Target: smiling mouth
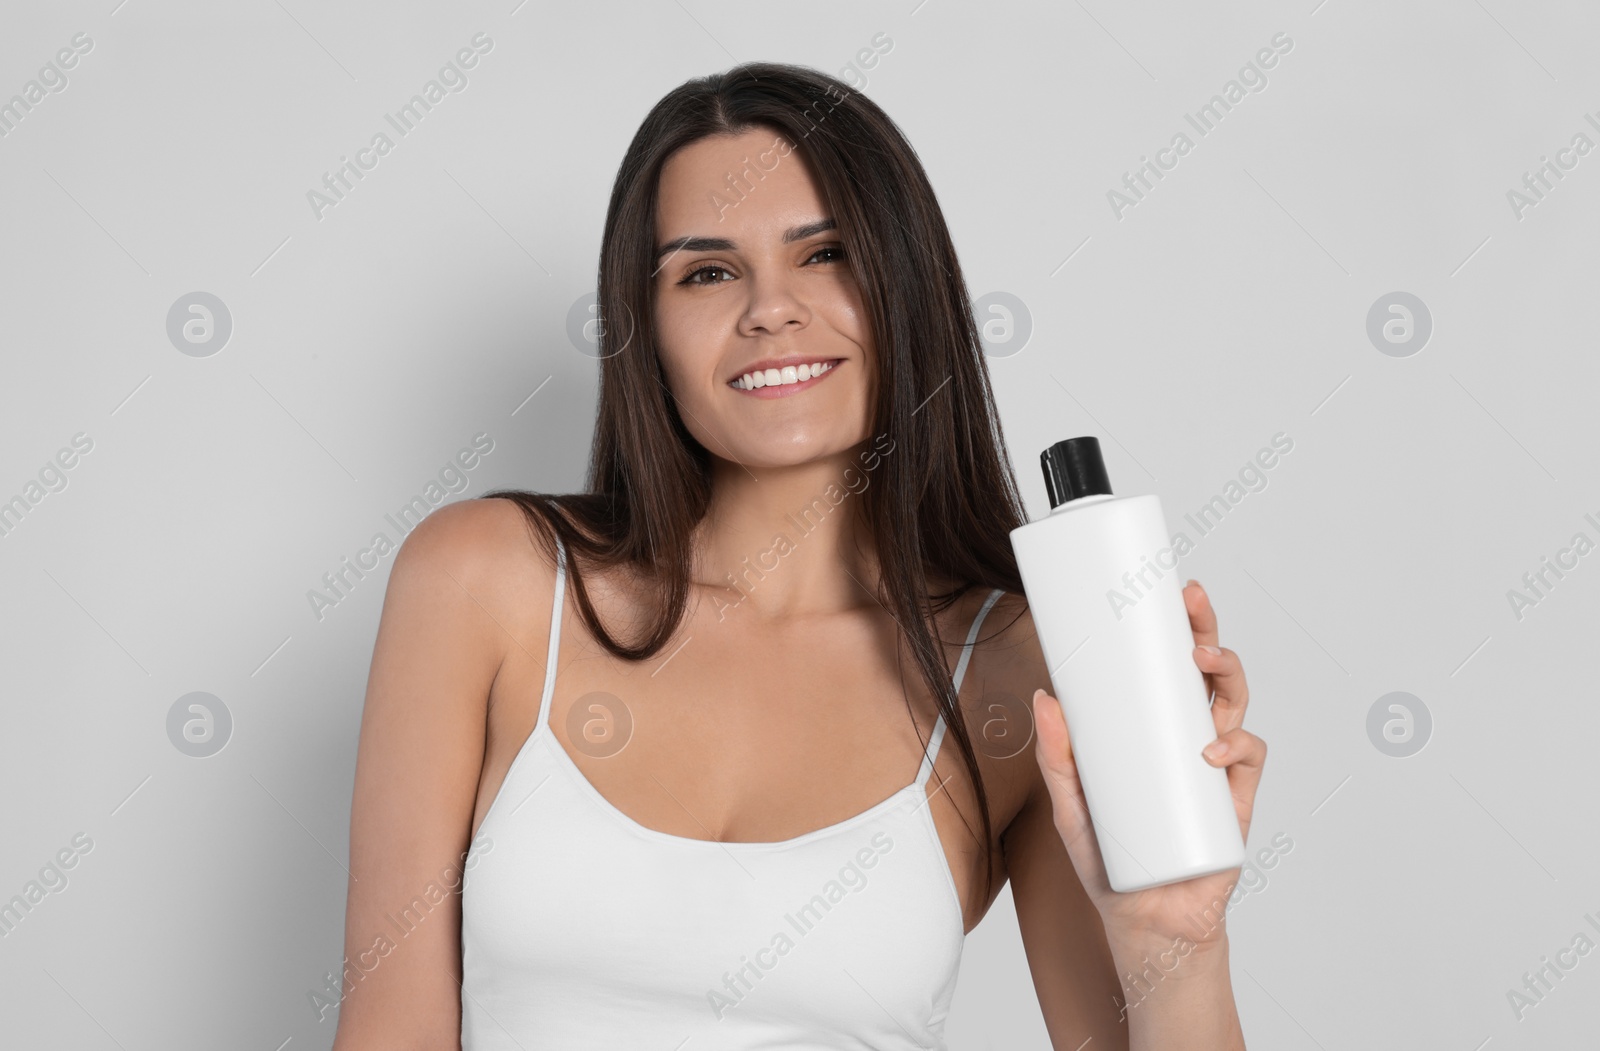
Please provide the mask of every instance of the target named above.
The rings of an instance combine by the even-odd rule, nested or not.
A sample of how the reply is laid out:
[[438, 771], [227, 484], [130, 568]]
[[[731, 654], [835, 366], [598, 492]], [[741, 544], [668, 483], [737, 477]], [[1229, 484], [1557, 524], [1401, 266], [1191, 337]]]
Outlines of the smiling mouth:
[[806, 388], [816, 380], [831, 373], [844, 359], [821, 359], [813, 363], [754, 371], [730, 380], [728, 385], [737, 390], [753, 393], [760, 391], [769, 391], [773, 394]]

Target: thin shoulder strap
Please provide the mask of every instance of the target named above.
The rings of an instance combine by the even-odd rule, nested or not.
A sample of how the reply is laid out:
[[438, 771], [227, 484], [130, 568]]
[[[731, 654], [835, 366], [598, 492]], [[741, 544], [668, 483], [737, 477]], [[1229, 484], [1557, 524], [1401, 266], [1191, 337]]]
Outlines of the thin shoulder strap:
[[[974, 618], [953, 678], [954, 691], [958, 698], [963, 680], [980, 627], [987, 613], [1004, 593], [1003, 589], [995, 588], [990, 594]], [[946, 728], [944, 716], [940, 713], [930, 737], [915, 783], [920, 788], [931, 774]]]
[[556, 540], [556, 572], [550, 630], [546, 664], [546, 674], [534, 732], [547, 725], [551, 699], [556, 676], [561, 620], [564, 600], [566, 561], [565, 549], [558, 536]]

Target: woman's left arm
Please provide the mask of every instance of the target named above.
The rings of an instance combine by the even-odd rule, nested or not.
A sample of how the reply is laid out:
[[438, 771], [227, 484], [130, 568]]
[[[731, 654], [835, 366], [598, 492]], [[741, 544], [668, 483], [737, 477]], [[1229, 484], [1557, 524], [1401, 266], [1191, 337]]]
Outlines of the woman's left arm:
[[[1236, 869], [1134, 892], [1118, 893], [1109, 886], [1078, 777], [1067, 728], [1058, 701], [1042, 689], [1033, 698], [1037, 758], [1048, 800], [1032, 800], [1007, 832], [1007, 860], [1024, 941], [1054, 1047], [1075, 1049], [1071, 1032], [1088, 1020], [1080, 1017], [1071, 1027], [1051, 1006], [1079, 996], [1050, 986], [1064, 977], [1048, 962], [1088, 953], [1084, 907], [1069, 915], [1072, 902], [1087, 902], [1102, 926], [1104, 941], [1095, 938], [1102, 960], [1108, 952], [1121, 988], [1118, 1012], [1128, 1051], [1241, 1051], [1245, 1046], [1232, 990], [1224, 922], [1228, 901], [1241, 872]], [[1266, 752], [1265, 742], [1241, 728], [1249, 693], [1237, 654], [1218, 646], [1216, 615], [1199, 583], [1191, 582], [1183, 593], [1196, 643], [1195, 658], [1214, 697], [1212, 715], [1223, 754], [1205, 756], [1215, 766], [1225, 768], [1243, 836], [1247, 835]], [[1064, 879], [1068, 859], [1078, 885]], [[1080, 945], [1069, 952], [1068, 940]]]

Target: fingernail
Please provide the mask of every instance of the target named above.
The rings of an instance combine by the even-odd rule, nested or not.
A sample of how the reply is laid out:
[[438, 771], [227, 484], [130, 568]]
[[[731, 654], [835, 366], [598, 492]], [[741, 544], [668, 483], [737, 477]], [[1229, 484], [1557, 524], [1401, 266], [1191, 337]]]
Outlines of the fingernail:
[[1219, 760], [1225, 757], [1228, 751], [1228, 745], [1219, 739], [1211, 743], [1203, 750], [1203, 754], [1208, 758], [1214, 761]]
[[1193, 579], [1189, 579], [1186, 583], [1185, 587], [1192, 586], [1198, 586], [1198, 581]]
[[1214, 655], [1220, 655], [1221, 651], [1219, 647], [1208, 645], [1203, 645], [1198, 647]]

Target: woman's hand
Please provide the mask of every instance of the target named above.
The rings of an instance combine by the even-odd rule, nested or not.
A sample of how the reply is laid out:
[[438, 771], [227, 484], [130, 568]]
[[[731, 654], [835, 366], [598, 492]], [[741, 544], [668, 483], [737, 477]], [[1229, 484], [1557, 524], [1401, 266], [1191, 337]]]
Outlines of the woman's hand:
[[[1083, 885], [1101, 915], [1109, 939], [1116, 945], [1169, 945], [1184, 937], [1200, 949], [1225, 937], [1221, 917], [1240, 872], [1239, 868], [1138, 891], [1119, 893], [1110, 888], [1072, 754], [1068, 729], [1058, 700], [1040, 688], [1032, 699], [1037, 733], [1036, 753], [1052, 798], [1055, 823]], [[1241, 728], [1248, 700], [1248, 688], [1238, 655], [1226, 648], [1215, 654], [1203, 647], [1218, 647], [1217, 617], [1201, 585], [1191, 580], [1182, 591], [1197, 645], [1194, 655], [1209, 690], [1214, 693], [1212, 712], [1218, 738], [1208, 748], [1224, 745], [1224, 755], [1204, 757], [1215, 766], [1225, 767], [1243, 838], [1247, 837], [1256, 793], [1267, 751], [1265, 741]]]

